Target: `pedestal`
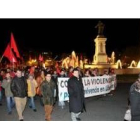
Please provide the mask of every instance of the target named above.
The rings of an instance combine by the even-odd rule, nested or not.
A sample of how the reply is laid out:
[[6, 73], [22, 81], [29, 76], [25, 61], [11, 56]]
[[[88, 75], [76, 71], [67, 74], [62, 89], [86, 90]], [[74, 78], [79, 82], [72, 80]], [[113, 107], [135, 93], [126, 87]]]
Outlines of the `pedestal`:
[[95, 54], [93, 60], [93, 64], [107, 64], [107, 60], [108, 62], [107, 57], [108, 59], [106, 52], [106, 40], [108, 40], [104, 37], [98, 37], [98, 35], [94, 41], [95, 43]]

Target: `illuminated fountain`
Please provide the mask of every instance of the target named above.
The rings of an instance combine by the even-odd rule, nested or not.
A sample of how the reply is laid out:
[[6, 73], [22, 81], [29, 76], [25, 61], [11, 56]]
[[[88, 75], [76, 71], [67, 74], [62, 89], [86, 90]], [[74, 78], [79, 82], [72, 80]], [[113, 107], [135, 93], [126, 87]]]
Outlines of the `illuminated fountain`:
[[117, 69], [122, 69], [122, 65], [121, 60], [118, 60], [116, 64], [117, 65]]
[[136, 62], [133, 60], [128, 68], [136, 68], [137, 66], [136, 67]]
[[111, 57], [111, 63], [114, 64], [115, 64], [115, 52], [112, 52]]
[[137, 65], [137, 68], [140, 68], [140, 60]]
[[128, 68], [134, 68], [132, 69], [139, 68], [140, 68], [140, 61], [137, 63], [133, 60]]
[[79, 57], [75, 55], [77, 54], [73, 51], [74, 52], [72, 52], [70, 57], [66, 57], [62, 62], [62, 67], [68, 69], [71, 65], [73, 68], [77, 67], [81, 67], [79, 68], [83, 69], [83, 62], [81, 59], [79, 62]]

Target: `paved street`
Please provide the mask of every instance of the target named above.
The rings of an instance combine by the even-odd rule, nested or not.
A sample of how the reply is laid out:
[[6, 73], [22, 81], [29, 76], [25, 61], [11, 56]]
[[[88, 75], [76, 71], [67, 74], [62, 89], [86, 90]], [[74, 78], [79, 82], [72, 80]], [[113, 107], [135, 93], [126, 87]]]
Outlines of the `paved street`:
[[[82, 113], [81, 115], [81, 119], [84, 121], [123, 121], [124, 114], [126, 110], [127, 104], [127, 99], [130, 87], [131, 84], [120, 83], [122, 84], [118, 84], [118, 86], [113, 96], [101, 96], [91, 97], [86, 99], [86, 104], [87, 112]], [[35, 100], [37, 108], [37, 112], [32, 112], [34, 111], [30, 109], [27, 104], [26, 108], [24, 112], [24, 120], [27, 121], [44, 121], [44, 108], [40, 105], [39, 100], [38, 98]], [[60, 109], [62, 108], [58, 106], [58, 104], [55, 105], [52, 115], [52, 121], [70, 121], [70, 115], [67, 101], [64, 109]], [[3, 106], [0, 106], [0, 121], [17, 121], [18, 119], [17, 113], [14, 107], [12, 114], [10, 115], [7, 114], [6, 109], [6, 103], [4, 99], [3, 101]]]

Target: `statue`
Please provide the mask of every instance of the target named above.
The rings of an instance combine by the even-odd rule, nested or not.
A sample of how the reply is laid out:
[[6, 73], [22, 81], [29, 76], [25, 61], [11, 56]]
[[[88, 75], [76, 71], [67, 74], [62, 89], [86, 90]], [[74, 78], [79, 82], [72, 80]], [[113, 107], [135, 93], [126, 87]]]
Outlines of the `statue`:
[[100, 36], [104, 36], [103, 33], [105, 25], [100, 21], [99, 21], [97, 25], [96, 24], [95, 28], [98, 28], [98, 35]]

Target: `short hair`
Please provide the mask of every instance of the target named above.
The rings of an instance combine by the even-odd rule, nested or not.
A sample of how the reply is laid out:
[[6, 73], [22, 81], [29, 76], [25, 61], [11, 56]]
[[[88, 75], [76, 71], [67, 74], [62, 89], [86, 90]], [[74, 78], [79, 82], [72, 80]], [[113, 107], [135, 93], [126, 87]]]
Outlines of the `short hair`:
[[47, 73], [46, 71], [45, 76], [50, 75], [52, 75], [50, 71], [48, 72]]
[[62, 67], [61, 72], [66, 70], [63, 68]]
[[20, 71], [21, 72], [23, 71], [19, 69], [17, 69], [16, 72]]
[[79, 71], [78, 72], [80, 71], [76, 68], [75, 69], [74, 67], [73, 72], [75, 71]]
[[34, 78], [34, 75], [33, 74], [29, 74], [28, 77], [30, 77], [30, 76]]

